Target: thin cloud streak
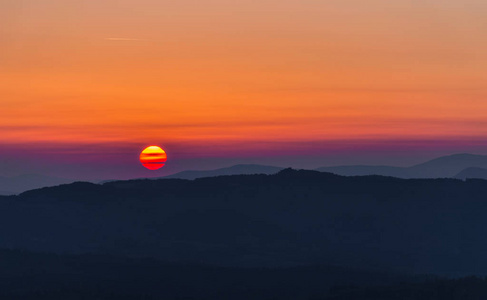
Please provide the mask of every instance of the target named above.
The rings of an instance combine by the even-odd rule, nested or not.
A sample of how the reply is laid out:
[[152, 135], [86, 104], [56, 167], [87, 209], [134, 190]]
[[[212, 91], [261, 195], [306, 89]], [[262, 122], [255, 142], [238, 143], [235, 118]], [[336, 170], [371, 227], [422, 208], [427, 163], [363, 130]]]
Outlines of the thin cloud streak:
[[142, 41], [144, 40], [131, 38], [114, 37], [109, 37], [111, 38], [105, 38], [105, 40], [114, 41]]
[[484, 87], [452, 87], [451, 88], [443, 87], [417, 88], [418, 87], [405, 88], [401, 88], [361, 87], [300, 87], [293, 88], [291, 87], [288, 88], [262, 89], [260, 90], [255, 90], [259, 92], [280, 93], [441, 93], [482, 93], [487, 91]]

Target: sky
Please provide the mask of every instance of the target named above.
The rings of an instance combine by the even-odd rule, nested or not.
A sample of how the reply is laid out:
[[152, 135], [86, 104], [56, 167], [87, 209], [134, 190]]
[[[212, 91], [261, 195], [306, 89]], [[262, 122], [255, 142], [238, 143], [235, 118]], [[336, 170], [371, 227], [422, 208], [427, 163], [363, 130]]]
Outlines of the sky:
[[[158, 0], [0, 0], [0, 176], [12, 176], [29, 173], [84, 179], [126, 178], [160, 176], [187, 169], [211, 169], [239, 163], [256, 163], [307, 168], [344, 164], [370, 164], [409, 165], [442, 155], [467, 152], [487, 155], [487, 2], [483, 0], [279, 0], [180, 0], [176, 1]], [[167, 151], [168, 163], [158, 171], [146, 171], [138, 160], [139, 153], [148, 145], [159, 145]]]

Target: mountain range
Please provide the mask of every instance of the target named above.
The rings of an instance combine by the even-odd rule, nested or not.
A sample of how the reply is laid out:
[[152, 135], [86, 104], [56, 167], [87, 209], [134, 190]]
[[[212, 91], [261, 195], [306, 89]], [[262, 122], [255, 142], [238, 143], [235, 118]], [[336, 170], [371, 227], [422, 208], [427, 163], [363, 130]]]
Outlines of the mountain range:
[[230, 175], [191, 179], [144, 179], [107, 182], [103, 184], [77, 182], [27, 191], [16, 196], [0, 196], [0, 298], [7, 299], [237, 299], [387, 300], [395, 299], [442, 300], [485, 299], [487, 292], [487, 280], [475, 277], [444, 280], [441, 276], [487, 275], [485, 234], [487, 209], [487, 181], [478, 179], [403, 179], [386, 176], [343, 176], [319, 171], [284, 169], [274, 174]]
[[[454, 155], [440, 157], [420, 164], [409, 167], [379, 166], [363, 165], [354, 165], [323, 167], [314, 170], [332, 173], [339, 175], [350, 176], [380, 175], [401, 178], [456, 178], [460, 179], [473, 178], [482, 178], [487, 179], [487, 156], [483, 155], [463, 154], [456, 154]], [[188, 179], [192, 180], [198, 178], [232, 175], [257, 174], [274, 174], [284, 169], [281, 167], [252, 164], [240, 164], [229, 167], [212, 170], [189, 170], [154, 179], [166, 178], [181, 179]], [[33, 174], [11, 177], [0, 177], [0, 195], [9, 195], [18, 194], [25, 191], [38, 188], [57, 185], [74, 182], [76, 180]], [[117, 180], [106, 180], [100, 182], [101, 184]]]
[[274, 174], [285, 168], [279, 167], [262, 165], [252, 164], [240, 164], [229, 167], [212, 170], [190, 170], [184, 171], [163, 177], [160, 178], [170, 178], [187, 179], [192, 180], [197, 178], [210, 177], [230, 175], [239, 175], [262, 174]]
[[487, 169], [471, 167], [472, 168], [468, 168], [462, 171], [453, 177], [455, 178], [464, 180], [468, 178], [487, 179]]
[[330, 264], [347, 267], [398, 272], [448, 274], [487, 274], [487, 263], [484, 259], [487, 247], [484, 236], [487, 211], [487, 181], [470, 179], [465, 181], [454, 179], [403, 179], [380, 176], [362, 176], [348, 177], [316, 171], [285, 169], [273, 175], [239, 175], [202, 178], [193, 180], [171, 179], [114, 181], [102, 185], [82, 182], [28, 191], [16, 196], [0, 197], [0, 248], [15, 249], [36, 252], [74, 254], [93, 253], [132, 257], [148, 257], [172, 263], [188, 262], [231, 267], [281, 267]]
[[[407, 167], [360, 165], [352, 165], [323, 167], [314, 169], [321, 172], [327, 172], [345, 176], [354, 176], [377, 175], [388, 176], [400, 178], [457, 178], [461, 179], [470, 178], [487, 178], [487, 174], [484, 174], [483, 169], [487, 173], [487, 155], [460, 154], [440, 157], [420, 164]], [[185, 171], [163, 177], [164, 178], [194, 179], [198, 178], [228, 175], [251, 174], [274, 174], [285, 168], [260, 165], [245, 165], [241, 164], [230, 167], [213, 170]]]
[[43, 187], [60, 185], [74, 182], [75, 180], [56, 177], [48, 176], [37, 174], [26, 174], [13, 177], [6, 177], [0, 176], [0, 195], [11, 195], [20, 193], [28, 190], [35, 189]]
[[[426, 162], [409, 167], [372, 166], [363, 165], [355, 166], [346, 166], [326, 167], [318, 168], [317, 171], [328, 172], [340, 175], [350, 176], [365, 175], [379, 175], [396, 177], [401, 178], [455, 178], [462, 172], [470, 168], [487, 168], [487, 155], [459, 154], [453, 155], [440, 157]], [[476, 175], [468, 171], [468, 175]], [[469, 177], [473, 178], [477, 177]]]

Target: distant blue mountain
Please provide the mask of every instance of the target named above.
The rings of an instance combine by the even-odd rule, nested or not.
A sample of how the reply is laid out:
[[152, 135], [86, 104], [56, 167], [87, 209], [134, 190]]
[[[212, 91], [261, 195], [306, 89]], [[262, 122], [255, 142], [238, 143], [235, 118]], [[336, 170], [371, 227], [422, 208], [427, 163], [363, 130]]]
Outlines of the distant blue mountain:
[[[411, 167], [378, 166], [360, 165], [351, 165], [324, 167], [316, 169], [317, 171], [333, 173], [338, 175], [347, 176], [355, 176], [378, 175], [402, 178], [486, 178], [487, 177], [479, 173], [482, 171], [469, 170], [461, 174], [458, 173], [471, 168], [476, 168], [487, 169], [487, 156], [483, 155], [463, 154], [457, 154], [453, 155], [440, 157]], [[230, 175], [274, 174], [284, 169], [281, 167], [252, 164], [240, 164], [229, 167], [212, 170], [188, 170], [159, 178], [187, 179], [191, 180], [199, 178]], [[28, 174], [14, 177], [0, 177], [0, 195], [6, 195], [17, 194], [29, 190], [43, 187], [52, 186], [74, 182], [77, 180], [33, 174]], [[115, 180], [106, 180], [99, 183], [105, 183]]]
[[401, 178], [406, 178], [410, 175], [407, 168], [396, 167], [388, 166], [379, 166], [357, 165], [353, 165], [349, 166], [324, 167], [316, 169], [317, 171], [324, 172], [328, 172], [344, 176], [359, 176], [376, 175], [389, 176]]
[[5, 195], [3, 196], [9, 195], [13, 195], [16, 193], [9, 191], [0, 190], [0, 195]]
[[355, 166], [346, 166], [324, 167], [315, 169], [322, 172], [330, 172], [338, 175], [349, 176], [378, 175], [402, 178], [450, 178], [455, 177], [460, 172], [468, 168], [487, 168], [487, 156], [483, 155], [463, 154], [457, 154], [453, 155], [440, 157], [420, 164], [409, 167], [374, 166], [361, 165]]
[[454, 178], [465, 180], [466, 179], [487, 179], [487, 169], [481, 168], [468, 168], [455, 175]]
[[18, 194], [28, 190], [57, 185], [71, 183], [76, 180], [47, 176], [36, 174], [26, 174], [22, 175], [13, 177], [0, 177], [0, 195], [7, 195]]
[[[358, 176], [377, 175], [401, 178], [455, 178], [458, 173], [468, 168], [481, 167], [487, 168], [487, 156], [483, 155], [463, 154], [455, 154], [453, 155], [440, 157], [420, 164], [409, 167], [404, 167], [365, 165], [350, 165], [323, 167], [315, 169], [317, 171], [331, 173], [344, 176]], [[180, 179], [187, 179], [191, 180], [199, 178], [229, 175], [274, 174], [284, 169], [281, 167], [252, 164], [240, 164], [229, 167], [212, 170], [190, 170], [184, 171], [170, 175], [153, 179], [167, 178]], [[484, 178], [482, 177], [470, 177], [473, 178]], [[104, 181], [103, 183], [110, 181]]]
[[463, 170], [471, 167], [482, 168], [487, 168], [487, 155], [459, 154], [454, 154], [456, 155], [445, 156], [434, 159], [424, 163], [413, 166], [407, 169], [417, 178], [442, 178], [453, 177]]
[[268, 175], [277, 173], [284, 168], [279, 167], [262, 165], [252, 164], [240, 164], [229, 167], [212, 170], [190, 170], [184, 171], [167, 176], [162, 178], [168, 178], [187, 179], [192, 180], [197, 178], [210, 177], [229, 175], [245, 175], [260, 174], [264, 174]]

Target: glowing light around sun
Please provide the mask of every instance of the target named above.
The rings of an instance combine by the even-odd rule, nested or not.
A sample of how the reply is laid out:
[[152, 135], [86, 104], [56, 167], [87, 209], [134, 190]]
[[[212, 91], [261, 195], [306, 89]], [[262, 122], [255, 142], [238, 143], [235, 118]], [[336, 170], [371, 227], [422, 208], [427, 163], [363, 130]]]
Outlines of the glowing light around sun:
[[156, 170], [164, 166], [167, 159], [167, 156], [164, 150], [158, 146], [149, 146], [142, 151], [140, 155], [140, 160], [143, 166], [150, 170]]

